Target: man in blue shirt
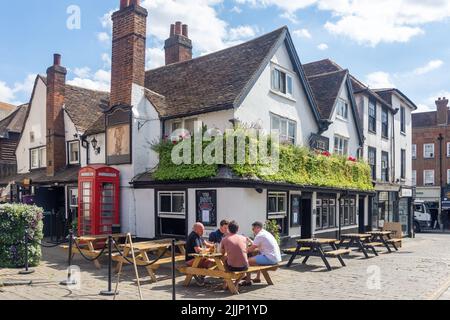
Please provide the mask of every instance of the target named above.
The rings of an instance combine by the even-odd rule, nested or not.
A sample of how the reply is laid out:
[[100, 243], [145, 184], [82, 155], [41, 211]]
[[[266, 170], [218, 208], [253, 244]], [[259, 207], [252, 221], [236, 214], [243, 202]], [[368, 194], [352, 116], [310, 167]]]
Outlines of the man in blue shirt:
[[220, 228], [209, 235], [209, 242], [216, 244], [220, 244], [223, 238], [227, 233], [228, 235], [228, 228], [229, 222], [226, 220], [222, 220], [220, 223]]

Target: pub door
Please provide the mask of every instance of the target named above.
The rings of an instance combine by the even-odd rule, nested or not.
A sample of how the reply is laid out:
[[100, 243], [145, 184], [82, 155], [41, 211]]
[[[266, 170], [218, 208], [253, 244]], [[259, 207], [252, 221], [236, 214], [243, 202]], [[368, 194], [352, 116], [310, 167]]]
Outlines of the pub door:
[[364, 230], [366, 229], [365, 222], [365, 199], [367, 198], [360, 196], [359, 201], [359, 222], [358, 220], [359, 227], [359, 231], [360, 233], [364, 233], [368, 230]]
[[301, 238], [304, 239], [308, 239], [312, 237], [312, 196], [306, 195], [302, 196], [301, 205]]

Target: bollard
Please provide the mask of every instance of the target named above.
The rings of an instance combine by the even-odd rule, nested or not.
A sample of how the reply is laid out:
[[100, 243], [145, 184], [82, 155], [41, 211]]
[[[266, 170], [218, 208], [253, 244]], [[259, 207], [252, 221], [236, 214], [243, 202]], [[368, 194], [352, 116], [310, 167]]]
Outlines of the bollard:
[[175, 301], [176, 299], [176, 284], [175, 275], [176, 277], [175, 270], [175, 243], [176, 243], [175, 239], [172, 239], [171, 253], [172, 261], [172, 300]]
[[70, 230], [69, 233], [69, 246], [68, 250], [69, 254], [68, 259], [68, 270], [67, 279], [60, 282], [60, 285], [66, 286], [71, 285], [76, 285], [77, 283], [75, 279], [72, 279], [71, 270], [72, 260], [72, 256], [73, 236], [73, 230]]
[[26, 275], [34, 273], [34, 270], [29, 269], [28, 252], [28, 244], [29, 242], [28, 231], [26, 228], [24, 237], [25, 253], [25, 269], [20, 271], [19, 272], [20, 275]]
[[114, 296], [118, 294], [118, 292], [113, 291], [112, 288], [112, 247], [113, 239], [112, 235], [109, 235], [108, 240], [108, 289], [104, 291], [101, 291], [99, 294], [103, 296]]

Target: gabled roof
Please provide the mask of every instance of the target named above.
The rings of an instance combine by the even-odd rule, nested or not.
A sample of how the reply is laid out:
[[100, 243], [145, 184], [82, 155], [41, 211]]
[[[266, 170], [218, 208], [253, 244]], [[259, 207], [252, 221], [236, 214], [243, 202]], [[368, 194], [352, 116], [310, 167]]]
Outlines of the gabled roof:
[[388, 88], [386, 89], [374, 89], [375, 92], [379, 95], [385, 100], [388, 101], [392, 106], [392, 95], [396, 93], [399, 97], [407, 102], [413, 110], [417, 110], [418, 108], [413, 101], [409, 99], [403, 92], [396, 88]]
[[328, 120], [331, 118], [333, 110], [340, 91], [348, 73], [347, 69], [341, 71], [337, 71], [316, 75], [309, 77], [308, 75], [308, 81], [312, 89], [313, 93], [315, 99], [322, 119], [326, 119]]
[[[321, 74], [326, 73], [339, 71], [344, 70], [340, 65], [329, 59], [325, 59], [303, 65], [305, 71], [308, 76]], [[390, 103], [386, 101], [379, 95], [375, 91], [371, 89], [360, 81], [354, 76], [350, 75], [350, 78], [353, 91], [355, 94], [362, 93], [366, 93], [371, 97], [375, 99], [381, 104], [387, 107], [392, 111], [394, 111]]]
[[[105, 106], [109, 105], [109, 93], [107, 92], [91, 90], [66, 84], [65, 101], [65, 110], [74, 124], [78, 132], [83, 133], [87, 132], [94, 124], [99, 125], [104, 117], [103, 111]], [[102, 128], [100, 127], [95, 129], [102, 129], [104, 132], [104, 123]]]
[[25, 104], [18, 107], [8, 116], [4, 119], [0, 121], [0, 137], [6, 133], [21, 133], [26, 119], [28, 108], [28, 104]]
[[148, 99], [154, 104], [161, 117], [166, 119], [236, 108], [240, 105], [279, 47], [285, 43], [295, 69], [301, 80], [317, 121], [319, 122], [320, 118], [308, 84], [305, 79], [304, 73], [287, 28], [284, 27], [245, 43], [226, 49], [190, 60], [165, 66], [146, 72], [145, 87], [152, 91], [146, 93]]

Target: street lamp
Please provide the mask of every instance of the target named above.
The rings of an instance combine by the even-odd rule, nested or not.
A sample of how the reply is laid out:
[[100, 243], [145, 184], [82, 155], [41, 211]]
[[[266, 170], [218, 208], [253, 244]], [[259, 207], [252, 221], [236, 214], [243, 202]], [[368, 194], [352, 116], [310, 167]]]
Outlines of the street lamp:
[[96, 155], [100, 154], [101, 150], [100, 146], [99, 148], [98, 146], [98, 142], [95, 137], [91, 140], [91, 142], [92, 146], [95, 152], [95, 154], [98, 154]]

